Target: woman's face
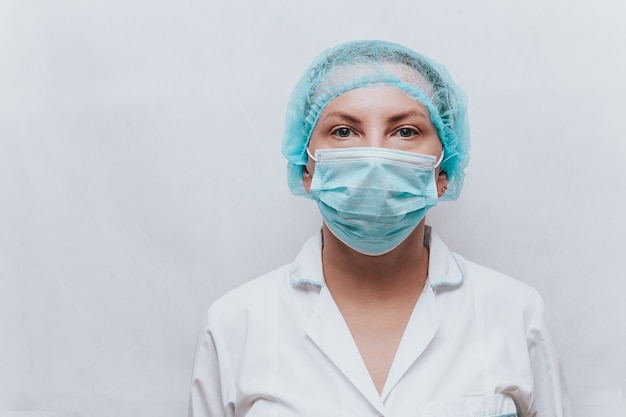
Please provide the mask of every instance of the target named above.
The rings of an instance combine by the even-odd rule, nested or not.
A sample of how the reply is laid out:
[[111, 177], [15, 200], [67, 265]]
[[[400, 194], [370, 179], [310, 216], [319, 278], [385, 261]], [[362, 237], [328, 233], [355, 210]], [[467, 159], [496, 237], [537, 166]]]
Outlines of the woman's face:
[[[322, 112], [312, 133], [309, 145], [310, 154], [314, 155], [317, 149], [361, 147], [374, 147], [387, 148], [435, 156], [438, 160], [443, 150], [436, 128], [430, 119], [430, 115], [426, 107], [397, 88], [389, 86], [377, 86], [373, 87], [362, 87], [347, 91], [330, 102]], [[316, 163], [309, 158], [303, 176], [303, 186], [310, 193], [310, 185]], [[441, 181], [441, 174], [437, 181]]]

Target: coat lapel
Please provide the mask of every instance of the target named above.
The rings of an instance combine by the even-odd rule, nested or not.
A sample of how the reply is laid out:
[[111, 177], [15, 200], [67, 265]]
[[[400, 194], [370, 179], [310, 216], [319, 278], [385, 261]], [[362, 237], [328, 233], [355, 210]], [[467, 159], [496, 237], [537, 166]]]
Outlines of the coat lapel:
[[307, 334], [311, 339], [372, 405], [381, 415], [386, 415], [385, 407], [377, 391], [342, 315], [326, 286], [321, 289], [318, 303], [307, 326]]

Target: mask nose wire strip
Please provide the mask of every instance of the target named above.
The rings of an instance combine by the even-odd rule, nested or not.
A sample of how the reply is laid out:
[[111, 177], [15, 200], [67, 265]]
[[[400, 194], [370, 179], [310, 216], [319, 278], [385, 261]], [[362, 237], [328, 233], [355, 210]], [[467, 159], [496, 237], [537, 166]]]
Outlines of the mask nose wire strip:
[[[437, 168], [442, 162], [443, 161], [445, 152], [442, 149], [442, 153], [439, 159], [436, 163], [434, 167], [435, 168]], [[306, 147], [306, 152], [310, 159], [311, 159], [316, 162], [317, 162], [317, 160], [311, 153], [308, 147]]]

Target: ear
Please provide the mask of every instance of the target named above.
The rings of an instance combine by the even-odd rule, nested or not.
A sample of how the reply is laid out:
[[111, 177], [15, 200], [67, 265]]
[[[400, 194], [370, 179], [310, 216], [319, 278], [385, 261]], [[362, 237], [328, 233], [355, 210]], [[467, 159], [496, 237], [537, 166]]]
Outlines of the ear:
[[302, 183], [305, 190], [308, 194], [310, 194], [310, 190], [312, 179], [312, 166], [310, 169], [309, 165], [310, 161], [308, 161], [307, 165], [302, 166]]
[[446, 172], [442, 170], [440, 170], [437, 177], [436, 183], [438, 195], [440, 199], [444, 194], [447, 189], [448, 181], [448, 177]]

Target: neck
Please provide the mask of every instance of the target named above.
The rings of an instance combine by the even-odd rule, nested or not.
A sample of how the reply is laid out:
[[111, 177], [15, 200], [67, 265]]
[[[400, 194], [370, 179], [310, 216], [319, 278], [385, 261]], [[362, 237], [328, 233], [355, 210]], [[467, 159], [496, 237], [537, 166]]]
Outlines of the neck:
[[385, 298], [417, 292], [421, 293], [428, 274], [428, 250], [424, 244], [425, 224], [423, 219], [409, 236], [395, 249], [385, 254], [378, 256], [365, 255], [355, 251], [339, 241], [325, 225], [323, 226], [324, 246], [322, 253], [322, 259], [326, 283], [331, 293], [358, 294], [365, 297]]

